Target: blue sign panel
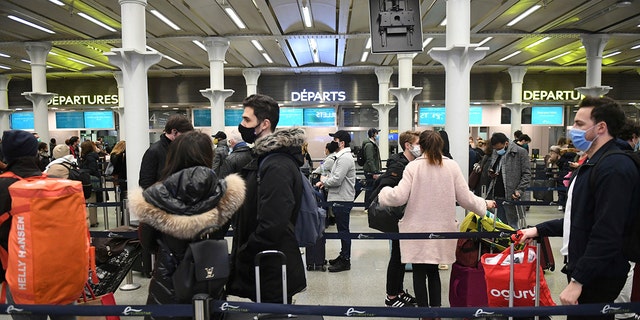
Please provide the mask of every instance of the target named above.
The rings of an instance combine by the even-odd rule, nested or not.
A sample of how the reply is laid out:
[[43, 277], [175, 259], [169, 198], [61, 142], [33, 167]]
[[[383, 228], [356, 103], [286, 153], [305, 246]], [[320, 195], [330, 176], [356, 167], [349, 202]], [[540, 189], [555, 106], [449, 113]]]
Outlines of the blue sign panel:
[[115, 127], [114, 122], [114, 113], [111, 111], [84, 111], [84, 120], [85, 128], [90, 129], [112, 129]]
[[242, 119], [243, 109], [226, 109], [225, 112], [225, 126], [236, 127], [242, 122]]
[[281, 127], [302, 126], [304, 117], [303, 114], [303, 108], [298, 108], [284, 107], [280, 109], [280, 114], [279, 121], [277, 127]]
[[417, 125], [422, 126], [445, 125], [445, 107], [421, 107], [419, 110], [419, 121]]
[[16, 112], [11, 114], [11, 129], [18, 130], [30, 130], [34, 129], [34, 112]]
[[482, 125], [482, 107], [470, 107], [469, 114], [469, 125]]
[[[194, 127], [207, 127], [211, 126], [211, 110], [209, 109], [194, 109], [193, 111], [194, 123]], [[225, 113], [226, 115], [226, 111], [225, 109]]]
[[85, 128], [84, 117], [83, 112], [55, 112], [56, 122], [56, 128], [61, 129], [81, 129]]
[[331, 108], [305, 108], [304, 111], [304, 126], [314, 127], [331, 126], [335, 126], [336, 122], [336, 114], [335, 109]]
[[536, 125], [563, 125], [563, 106], [532, 106], [532, 113], [531, 124]]

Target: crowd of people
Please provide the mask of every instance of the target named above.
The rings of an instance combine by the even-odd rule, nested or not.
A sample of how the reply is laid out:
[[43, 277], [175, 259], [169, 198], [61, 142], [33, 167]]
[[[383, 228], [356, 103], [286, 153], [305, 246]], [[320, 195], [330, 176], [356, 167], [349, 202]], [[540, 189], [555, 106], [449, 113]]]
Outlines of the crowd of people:
[[[140, 237], [144, 248], [155, 255], [155, 264], [148, 263], [151, 280], [147, 304], [189, 303], [176, 299], [170, 278], [176, 267], [175, 257], [182, 257], [195, 236], [205, 227], [209, 228], [211, 237], [222, 239], [229, 228], [233, 229], [230, 271], [225, 293], [255, 300], [254, 257], [263, 250], [277, 250], [285, 253], [288, 294], [284, 302], [280, 284], [281, 269], [277, 261], [266, 259], [263, 270], [262, 302], [291, 303], [293, 296], [307, 287], [305, 271], [293, 229], [301, 203], [303, 178], [299, 173], [301, 168], [327, 196], [339, 235], [349, 234], [350, 215], [356, 196], [356, 155], [351, 151], [352, 136], [342, 129], [328, 135], [324, 159], [315, 170], [310, 160], [305, 132], [298, 127], [277, 130], [281, 106], [271, 97], [254, 93], [243, 101], [242, 121], [233, 133], [217, 132], [213, 137], [196, 131], [186, 116], [174, 115], [169, 118], [159, 141], [152, 144], [143, 156], [138, 181], [128, 184], [131, 208], [140, 219]], [[629, 158], [617, 155], [605, 157], [596, 173], [592, 167], [606, 151], [638, 148], [640, 133], [639, 125], [625, 119], [623, 109], [612, 99], [586, 97], [581, 103], [569, 134], [571, 141], [562, 140], [550, 148], [544, 164], [550, 179], [569, 188], [560, 194], [559, 208], [564, 210], [564, 218], [542, 223], [522, 230], [525, 240], [538, 236], [558, 236], [563, 238], [561, 252], [566, 258], [567, 286], [560, 296], [562, 304], [613, 302], [627, 280], [631, 266], [622, 252], [623, 235], [640, 208], [640, 172]], [[528, 147], [531, 137], [518, 131], [513, 141], [503, 133], [495, 132], [486, 140], [469, 138], [470, 171], [480, 175], [479, 183], [471, 188], [459, 165], [449, 155], [448, 137], [445, 131], [408, 131], [399, 134], [400, 152], [389, 157], [386, 170], [382, 170], [377, 141], [379, 130], [370, 128], [367, 140], [361, 146], [365, 160], [365, 202], [371, 203], [376, 197], [381, 205], [402, 208], [404, 214], [396, 229], [402, 233], [455, 232], [458, 228], [455, 214], [457, 205], [483, 216], [488, 209], [496, 209], [498, 218], [516, 229], [521, 227], [515, 204], [526, 197], [532, 174]], [[454, 263], [456, 240], [392, 240], [388, 266], [385, 305], [392, 307], [439, 307], [443, 304], [438, 265]], [[6, 131], [3, 137], [5, 170], [28, 176], [46, 172], [53, 177], [65, 177], [65, 164], [77, 164], [97, 178], [102, 174], [97, 167], [98, 160], [106, 151], [97, 143], [72, 137], [63, 145], [40, 143], [28, 150], [16, 148], [15, 131]], [[125, 144], [122, 140], [114, 146], [110, 155], [114, 173], [127, 196]], [[331, 273], [351, 270], [351, 239], [342, 236], [339, 255], [329, 261]], [[405, 263], [412, 263], [414, 297], [403, 286]], [[10, 207], [11, 200], [3, 193], [0, 203], [4, 211]], [[0, 189], [4, 192], [10, 183], [0, 177]], [[590, 175], [595, 175], [595, 184], [590, 185]]]

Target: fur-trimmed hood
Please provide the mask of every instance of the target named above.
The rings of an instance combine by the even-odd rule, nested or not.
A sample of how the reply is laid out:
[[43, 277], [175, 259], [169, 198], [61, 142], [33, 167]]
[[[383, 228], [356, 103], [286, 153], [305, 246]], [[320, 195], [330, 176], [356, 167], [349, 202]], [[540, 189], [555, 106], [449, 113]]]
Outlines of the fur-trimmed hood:
[[279, 130], [271, 134], [257, 140], [253, 149], [256, 155], [261, 156], [281, 148], [292, 149], [298, 149], [301, 155], [301, 148], [306, 139], [304, 129], [296, 128]]
[[[245, 182], [238, 174], [231, 174], [225, 178], [223, 183], [226, 187], [217, 203], [213, 202], [214, 208], [206, 208], [203, 212], [190, 214], [185, 212], [173, 213], [152, 204], [146, 200], [142, 189], [137, 188], [129, 192], [129, 204], [133, 214], [137, 215], [142, 223], [145, 223], [162, 232], [177, 238], [186, 240], [193, 239], [199, 232], [208, 227], [216, 225], [221, 227], [227, 222], [244, 202], [245, 194]], [[181, 193], [188, 192], [195, 192], [187, 187], [176, 190], [171, 190], [171, 192]]]

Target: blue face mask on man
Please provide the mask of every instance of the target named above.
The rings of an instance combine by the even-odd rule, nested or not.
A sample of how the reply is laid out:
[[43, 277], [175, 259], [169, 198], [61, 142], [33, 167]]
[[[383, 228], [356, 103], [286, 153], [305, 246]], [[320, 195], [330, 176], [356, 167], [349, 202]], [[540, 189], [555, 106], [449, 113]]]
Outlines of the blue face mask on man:
[[597, 138], [597, 136], [591, 141], [586, 140], [586, 132], [594, 128], [595, 125], [585, 130], [573, 128], [569, 130], [569, 137], [572, 141], [574, 146], [581, 151], [586, 151], [590, 148], [592, 144]]
[[506, 154], [507, 149], [507, 145], [505, 145], [504, 148], [497, 150], [496, 149], [496, 153], [500, 156], [504, 155], [505, 154]]

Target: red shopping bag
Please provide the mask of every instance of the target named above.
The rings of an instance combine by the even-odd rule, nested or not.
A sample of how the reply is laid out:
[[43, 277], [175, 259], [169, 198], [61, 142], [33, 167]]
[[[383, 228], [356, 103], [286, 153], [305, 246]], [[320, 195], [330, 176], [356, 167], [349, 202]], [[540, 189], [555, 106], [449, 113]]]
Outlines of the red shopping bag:
[[[510, 249], [508, 248], [502, 252], [495, 254], [484, 254], [481, 258], [481, 262], [485, 271], [485, 278], [487, 287], [488, 305], [494, 307], [508, 307], [509, 301], [510, 261]], [[513, 278], [514, 282], [514, 291], [513, 296], [514, 306], [534, 306], [535, 302], [536, 266], [536, 247], [526, 245], [523, 250], [518, 250], [514, 252], [515, 259]], [[540, 270], [540, 306], [553, 306], [555, 305], [541, 269]]]

